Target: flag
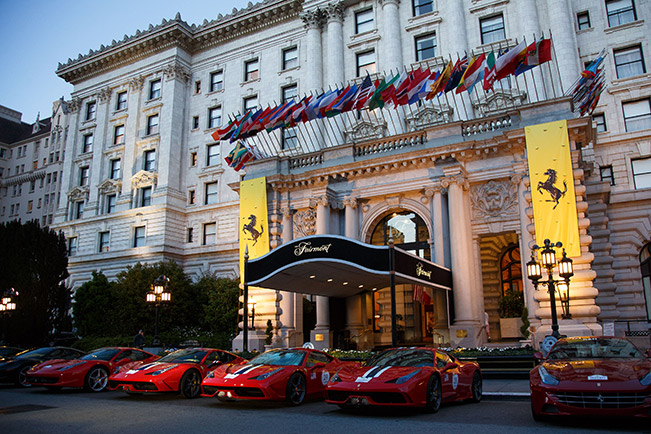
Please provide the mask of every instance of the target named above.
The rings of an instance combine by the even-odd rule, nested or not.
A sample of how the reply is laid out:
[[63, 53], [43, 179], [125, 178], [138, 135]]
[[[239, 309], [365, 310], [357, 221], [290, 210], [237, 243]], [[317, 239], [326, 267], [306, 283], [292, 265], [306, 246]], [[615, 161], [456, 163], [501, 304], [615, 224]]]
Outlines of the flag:
[[229, 166], [233, 168], [237, 171], [241, 170], [246, 162], [256, 158], [252, 151], [248, 148], [240, 141], [238, 141], [235, 146], [225, 158], [225, 160]]
[[310, 95], [304, 97], [297, 105], [296, 107], [289, 116], [288, 122], [288, 126], [293, 127], [299, 122], [302, 122], [302, 120], [308, 105], [313, 96], [314, 95]]
[[273, 109], [268, 105], [267, 108], [263, 110], [262, 109], [252, 116], [252, 125], [248, 127], [247, 131], [245, 133], [241, 133], [240, 136], [244, 138], [250, 137], [255, 135], [259, 132], [264, 129], [263, 124], [262, 126], [261, 120], [265, 118]]
[[484, 68], [483, 87], [484, 91], [487, 91], [493, 87], [493, 84], [496, 78], [495, 59], [494, 52], [490, 51], [492, 52], [487, 56], [484, 64]]
[[236, 118], [235, 120], [230, 120], [228, 124], [220, 129], [212, 133], [212, 137], [215, 141], [224, 140], [228, 139], [232, 133], [236, 130], [239, 124]]
[[352, 108], [359, 110], [365, 106], [368, 100], [374, 91], [374, 87], [371, 79], [368, 73], [360, 86], [359, 90], [355, 96]]
[[248, 121], [252, 114], [251, 110], [249, 110], [240, 118], [238, 126], [236, 130], [235, 130], [230, 138], [230, 142], [232, 143], [233, 142], [238, 138], [241, 131], [244, 126], [247, 125], [247, 121]]
[[395, 74], [387, 83], [384, 77], [380, 83], [376, 82], [375, 91], [368, 101], [368, 109], [372, 110], [379, 107], [380, 108], [384, 107], [385, 102], [385, 98], [392, 98], [393, 94], [393, 85], [396, 80], [399, 79], [399, 74]]
[[415, 71], [410, 71], [405, 77], [396, 87], [394, 99], [394, 105], [403, 105], [407, 104], [408, 98], [408, 90], [409, 86], [415, 75]]
[[420, 91], [418, 92], [417, 97], [419, 100], [427, 97], [430, 91], [432, 85], [436, 82], [440, 75], [440, 71], [433, 71], [427, 78], [424, 83]]
[[426, 99], [429, 100], [433, 99], [439, 92], [443, 90], [450, 76], [453, 66], [451, 59], [433, 84], [431, 84], [430, 88], [430, 92], [427, 94]]
[[465, 55], [463, 59], [458, 59], [453, 68], [449, 79], [445, 86], [444, 91], [445, 93], [449, 92], [457, 87], [464, 73], [468, 66], [468, 59]]
[[431, 296], [428, 293], [427, 288], [421, 285], [416, 284], [412, 284], [413, 300], [421, 303], [422, 304], [432, 304], [433, 301]]
[[527, 54], [524, 62], [517, 67], [514, 73], [516, 76], [534, 67], [551, 60], [551, 43], [550, 39], [542, 39], [537, 43], [534, 41], [527, 49]]
[[[396, 92], [395, 85], [400, 79], [400, 74], [396, 72], [396, 75], [387, 83], [385, 89], [381, 91], [381, 98], [384, 103], [391, 103], [395, 106], [396, 105], [395, 100], [395, 94]], [[383, 104], [380, 106], [383, 107]]]
[[296, 103], [292, 98], [283, 104], [282, 108], [273, 115], [269, 117], [266, 129], [267, 132], [270, 132], [278, 128], [285, 126], [285, 119], [291, 112]]
[[518, 65], [524, 61], [527, 55], [527, 51], [528, 47], [523, 39], [518, 45], [507, 51], [497, 59], [495, 63], [496, 73], [496, 80], [501, 80], [509, 75], [513, 74]]
[[[239, 221], [237, 225], [239, 232], [240, 274], [242, 284], [244, 277], [244, 254], [248, 251], [249, 259], [255, 259], [269, 252], [269, 232], [267, 205], [267, 186], [265, 177], [255, 178], [255, 179], [240, 181], [240, 210]], [[253, 289], [249, 286], [249, 290]]]
[[347, 88], [334, 103], [330, 105], [329, 109], [326, 113], [327, 116], [332, 116], [337, 115], [344, 111], [346, 111], [346, 107], [349, 107], [351, 102], [357, 93], [357, 85], [349, 86]]
[[421, 99], [421, 93], [425, 90], [427, 92], [429, 88], [428, 84], [429, 80], [432, 75], [428, 67], [424, 70], [418, 70], [410, 84], [408, 88], [408, 104], [413, 104], [417, 102]]
[[457, 94], [465, 90], [471, 93], [474, 86], [477, 82], [483, 78], [484, 68], [485, 54], [483, 53], [478, 56], [473, 56], [458, 85], [456, 91]]
[[336, 89], [327, 91], [324, 95], [320, 100], [316, 107], [317, 111], [317, 118], [322, 118], [326, 116], [325, 109], [341, 94], [341, 90], [337, 88]]

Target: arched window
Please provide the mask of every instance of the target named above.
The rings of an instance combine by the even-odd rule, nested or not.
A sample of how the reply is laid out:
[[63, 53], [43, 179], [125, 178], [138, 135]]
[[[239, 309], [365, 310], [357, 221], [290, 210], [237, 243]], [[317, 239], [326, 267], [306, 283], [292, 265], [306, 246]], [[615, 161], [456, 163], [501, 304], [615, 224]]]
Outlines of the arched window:
[[503, 296], [507, 290], [511, 289], [515, 292], [522, 292], [523, 290], [521, 262], [519, 246], [515, 245], [510, 245], [500, 259], [500, 270], [502, 294]]
[[640, 254], [640, 265], [642, 277], [642, 281], [644, 292], [646, 307], [647, 320], [651, 320], [651, 243], [644, 246]]
[[395, 212], [384, 217], [377, 225], [372, 233], [371, 244], [376, 245], [388, 245], [389, 238], [393, 238], [394, 243], [397, 247], [415, 254], [423, 258], [430, 260], [431, 256], [430, 246], [428, 241], [429, 237], [429, 232], [423, 219], [415, 213], [411, 211], [403, 210], [404, 211]]

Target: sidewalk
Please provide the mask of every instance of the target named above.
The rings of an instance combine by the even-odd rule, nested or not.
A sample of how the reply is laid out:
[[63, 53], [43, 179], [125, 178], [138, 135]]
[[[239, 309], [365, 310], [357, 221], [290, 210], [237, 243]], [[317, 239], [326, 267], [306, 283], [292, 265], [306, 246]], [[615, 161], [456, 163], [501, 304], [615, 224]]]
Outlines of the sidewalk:
[[483, 396], [487, 398], [504, 399], [512, 398], [515, 399], [529, 399], [530, 395], [529, 383], [529, 379], [494, 379], [490, 378], [483, 380]]

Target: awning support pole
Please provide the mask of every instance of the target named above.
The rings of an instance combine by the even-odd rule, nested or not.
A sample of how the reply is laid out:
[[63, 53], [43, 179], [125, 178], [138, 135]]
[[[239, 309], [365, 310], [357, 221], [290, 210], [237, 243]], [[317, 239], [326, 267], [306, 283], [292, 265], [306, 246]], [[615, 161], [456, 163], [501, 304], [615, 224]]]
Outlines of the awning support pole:
[[242, 333], [243, 339], [243, 351], [246, 352], [248, 351], [248, 291], [247, 272], [249, 255], [248, 254], [248, 245], [246, 245], [245, 250], [243, 272], [243, 329]]
[[396, 317], [397, 313], [396, 304], [395, 279], [395, 268], [394, 247], [393, 238], [391, 237], [388, 242], [389, 246], [389, 258], [390, 280], [391, 311], [391, 331], [392, 347], [397, 347], [397, 321]]

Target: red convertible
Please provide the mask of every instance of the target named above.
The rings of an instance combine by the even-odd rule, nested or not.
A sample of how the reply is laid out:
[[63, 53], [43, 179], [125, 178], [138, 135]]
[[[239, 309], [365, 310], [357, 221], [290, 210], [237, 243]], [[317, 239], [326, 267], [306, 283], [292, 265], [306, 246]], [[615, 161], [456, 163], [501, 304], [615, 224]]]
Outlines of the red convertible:
[[[542, 363], [533, 369], [530, 373], [531, 405], [533, 419], [540, 420], [551, 416], [574, 415], [622, 416], [651, 417], [651, 360], [626, 339], [611, 337], [573, 337], [558, 340]], [[537, 357], [543, 357], [538, 352]]]
[[462, 362], [442, 350], [430, 348], [394, 348], [382, 352], [369, 359], [363, 367], [344, 367], [333, 375], [326, 387], [326, 403], [338, 404], [341, 408], [371, 406], [419, 407], [431, 412], [437, 412], [442, 402], [465, 400], [480, 402], [482, 395], [482, 378], [479, 366], [476, 362]]
[[200, 392], [201, 382], [207, 373], [223, 364], [240, 363], [243, 359], [229, 352], [221, 350], [208, 348], [190, 348], [175, 351], [152, 363], [142, 363], [122, 369], [112, 374], [109, 379], [109, 390], [119, 389], [131, 394], [136, 394], [156, 392], [178, 392], [187, 398], [196, 398]]
[[35, 366], [26, 373], [26, 383], [37, 386], [44, 386], [49, 389], [59, 389], [64, 387], [81, 388], [94, 392], [100, 392], [106, 388], [110, 372], [119, 367], [131, 363], [140, 361], [149, 362], [157, 359], [159, 357], [136, 348], [108, 347], [98, 349], [77, 359], [69, 360], [49, 360]]
[[234, 400], [285, 400], [291, 405], [300, 405], [305, 399], [309, 397], [322, 399], [325, 386], [333, 373], [351, 362], [342, 362], [335, 358], [318, 350], [302, 348], [271, 350], [261, 354], [247, 362], [235, 365], [221, 367], [207, 375], [202, 384], [202, 396], [215, 397], [223, 401]]

